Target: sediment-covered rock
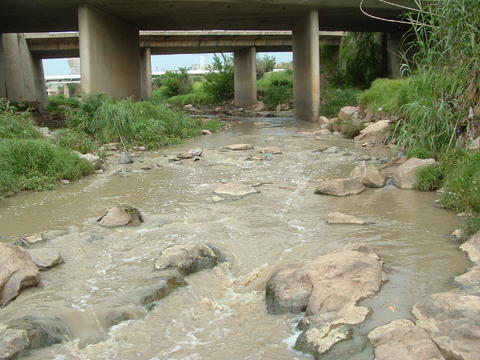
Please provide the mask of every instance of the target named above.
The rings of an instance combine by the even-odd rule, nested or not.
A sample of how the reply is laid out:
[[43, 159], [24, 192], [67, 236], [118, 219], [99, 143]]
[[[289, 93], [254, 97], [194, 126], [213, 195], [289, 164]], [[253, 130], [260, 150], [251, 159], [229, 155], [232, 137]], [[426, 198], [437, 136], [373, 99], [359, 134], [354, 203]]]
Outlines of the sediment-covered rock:
[[354, 138], [355, 142], [369, 145], [373, 145], [384, 142], [386, 138], [386, 132], [389, 126], [390, 122], [389, 120], [382, 120], [377, 122], [376, 122], [371, 125], [367, 126], [365, 129], [361, 130], [360, 134]]
[[16, 355], [23, 350], [28, 347], [29, 341], [27, 336], [27, 332], [23, 330], [19, 330], [9, 329], [4, 326], [0, 326], [0, 360], [7, 360], [12, 358]]
[[268, 154], [281, 154], [284, 152], [278, 147], [264, 147], [263, 149], [262, 147], [261, 153]]
[[182, 275], [188, 275], [205, 269], [209, 269], [214, 267], [225, 260], [225, 258], [221, 251], [212, 245], [199, 243], [201, 244], [191, 243], [193, 244], [180, 245], [169, 247], [163, 250], [161, 254], [155, 263], [155, 270], [177, 269]]
[[379, 291], [383, 279], [382, 263], [376, 254], [372, 253], [364, 246], [358, 246], [346, 250], [322, 256], [302, 264], [288, 266], [277, 271], [269, 280], [266, 287], [266, 300], [268, 312], [276, 314], [288, 312], [297, 313], [306, 311], [306, 317], [302, 322], [303, 333], [298, 338], [296, 347], [300, 350], [317, 356], [327, 351], [337, 342], [349, 337], [351, 325], [363, 322], [370, 310], [362, 306], [357, 306], [357, 302]]
[[385, 184], [386, 178], [376, 167], [372, 165], [368, 165], [364, 160], [361, 164], [354, 168], [350, 174], [350, 178], [359, 178], [363, 185], [367, 187], [376, 188], [382, 188]]
[[128, 291], [126, 295], [128, 302], [143, 306], [149, 310], [153, 308], [155, 303], [164, 298], [177, 288], [188, 285], [181, 274], [168, 274], [159, 278], [154, 285], [145, 286]]
[[120, 205], [109, 209], [106, 214], [97, 220], [102, 227], [112, 228], [122, 226], [135, 226], [139, 225], [143, 222], [143, 218], [139, 210], [130, 206], [126, 205]]
[[377, 328], [373, 330], [368, 334], [368, 338], [375, 348], [375, 360], [444, 360], [444, 358], [436, 345], [424, 329], [417, 326], [410, 320], [403, 319], [396, 320], [386, 325]]
[[324, 180], [319, 182], [315, 190], [315, 194], [320, 194], [336, 196], [343, 197], [345, 196], [359, 194], [365, 190], [365, 186], [360, 182], [358, 178], [343, 178], [345, 179], [340, 179]]
[[416, 324], [425, 329], [432, 339], [440, 349], [446, 358], [460, 360], [478, 360], [480, 352], [480, 296], [471, 295], [461, 290], [454, 290], [448, 292], [430, 295], [420, 302], [414, 305], [412, 312], [417, 319]]
[[359, 109], [358, 107], [350, 106], [345, 106], [340, 109], [338, 114], [337, 116], [338, 120], [343, 121], [347, 121], [358, 122], [360, 117], [359, 114]]
[[232, 144], [230, 145], [224, 146], [223, 148], [227, 150], [237, 151], [250, 150], [254, 149], [253, 145], [249, 144]]
[[416, 185], [417, 175], [417, 171], [422, 168], [431, 165], [435, 164], [435, 159], [427, 159], [411, 158], [397, 168], [393, 174], [393, 180], [395, 185], [401, 189], [414, 189]]
[[259, 190], [249, 184], [229, 182], [229, 183], [220, 184], [213, 192], [217, 195], [222, 196], [241, 197], [253, 194], [259, 193]]
[[40, 282], [40, 275], [37, 268], [26, 250], [16, 246], [0, 243], [0, 307], [3, 307], [16, 297], [17, 297], [21, 290], [28, 287], [35, 286]]
[[44, 248], [37, 249], [29, 249], [28, 252], [31, 256], [32, 260], [39, 270], [47, 270], [63, 262], [63, 259], [59, 252], [54, 249]]
[[332, 212], [334, 213], [329, 213], [327, 217], [327, 223], [330, 224], [354, 224], [358, 225], [371, 224], [371, 222], [369, 222], [355, 216], [350, 215], [339, 212]]

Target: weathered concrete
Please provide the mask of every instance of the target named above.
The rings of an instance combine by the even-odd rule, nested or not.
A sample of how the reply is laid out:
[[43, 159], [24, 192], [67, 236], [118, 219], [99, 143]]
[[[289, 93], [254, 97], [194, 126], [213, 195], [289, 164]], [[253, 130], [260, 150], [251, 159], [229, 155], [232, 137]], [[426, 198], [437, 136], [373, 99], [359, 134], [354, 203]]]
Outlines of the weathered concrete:
[[386, 45], [387, 61], [388, 75], [389, 77], [398, 78], [401, 76], [401, 66], [402, 58], [401, 54], [402, 46], [402, 37], [403, 33], [399, 32], [393, 33], [387, 33], [386, 38]]
[[256, 50], [253, 46], [249, 48], [243, 49], [235, 52], [234, 55], [235, 100], [235, 106], [246, 107], [256, 104], [257, 100], [256, 71]]
[[[3, 61], [0, 60], [0, 73], [4, 73], [0, 76], [0, 84], [3, 83], [4, 94], [10, 101], [31, 103], [36, 105], [41, 108], [47, 103], [47, 94], [44, 79], [42, 60], [38, 58], [33, 57], [28, 48], [25, 38], [23, 34], [2, 34], [3, 50], [3, 57]], [[2, 75], [4, 80], [2, 81]]]
[[142, 92], [141, 95], [142, 99], [147, 99], [151, 97], [153, 90], [152, 77], [151, 54], [151, 48], [145, 48], [141, 50], [141, 88]]
[[293, 52], [294, 82], [294, 106], [297, 119], [309, 121], [316, 121], [319, 115], [320, 97], [320, 66], [319, 39], [317, 35], [319, 30], [318, 10], [311, 10], [308, 14], [296, 20], [293, 29]]
[[5, 75], [6, 77], [5, 60], [5, 56], [3, 48], [3, 37], [1, 33], [0, 35], [0, 98], [2, 97], [6, 97], [6, 82]]
[[105, 93], [115, 98], [123, 98], [132, 97], [136, 99], [141, 98], [142, 92], [141, 84], [140, 63], [139, 32], [137, 28], [122, 20], [114, 17], [104, 12], [88, 6], [81, 5], [78, 10], [78, 20], [80, 35], [80, 49], [82, 90], [86, 93]]

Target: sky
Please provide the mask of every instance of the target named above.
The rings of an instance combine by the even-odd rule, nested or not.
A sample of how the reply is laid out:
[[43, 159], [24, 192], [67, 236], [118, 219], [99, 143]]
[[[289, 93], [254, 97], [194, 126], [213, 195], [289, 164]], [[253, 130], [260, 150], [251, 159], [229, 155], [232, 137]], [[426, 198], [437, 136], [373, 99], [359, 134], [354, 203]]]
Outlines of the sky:
[[[175, 70], [181, 67], [189, 67], [193, 64], [199, 64], [201, 55], [205, 57], [205, 63], [208, 64], [212, 62], [213, 56], [215, 54], [193, 54], [189, 55], [158, 55], [152, 56], [152, 70], [155, 72], [163, 70]], [[70, 75], [70, 70], [66, 59], [47, 59], [43, 60], [44, 72], [46, 76], [63, 75]], [[277, 63], [292, 61], [292, 52], [277, 52], [275, 53], [258, 53], [259, 58], [265, 55], [273, 56], [277, 59]]]

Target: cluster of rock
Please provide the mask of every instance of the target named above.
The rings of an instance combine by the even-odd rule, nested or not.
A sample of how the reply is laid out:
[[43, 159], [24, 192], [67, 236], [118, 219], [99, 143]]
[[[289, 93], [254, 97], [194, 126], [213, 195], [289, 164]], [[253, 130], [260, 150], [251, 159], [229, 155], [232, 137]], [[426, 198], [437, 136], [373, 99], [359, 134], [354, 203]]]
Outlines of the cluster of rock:
[[414, 189], [416, 185], [417, 175], [417, 171], [421, 168], [435, 164], [435, 159], [427, 159], [409, 158], [402, 157], [394, 159], [388, 163], [378, 168], [363, 161], [359, 166], [355, 167], [347, 178], [337, 179], [323, 180], [318, 183], [315, 193], [320, 194], [338, 196], [342, 197], [345, 196], [358, 194], [362, 192], [367, 188], [380, 188], [384, 186], [388, 178], [392, 178], [394, 184], [401, 189]]
[[326, 352], [336, 343], [349, 337], [353, 325], [363, 322], [369, 313], [369, 309], [363, 306], [357, 306], [358, 301], [374, 294], [379, 291], [382, 283], [385, 279], [385, 275], [382, 270], [382, 263], [378, 256], [362, 245], [357, 245], [347, 249], [334, 253], [321, 256], [301, 264], [284, 267], [275, 273], [268, 282], [266, 288], [266, 302], [268, 312], [273, 314], [305, 312], [305, 317], [301, 321], [298, 328], [303, 331], [298, 338], [295, 347], [299, 350], [312, 354], [316, 357]]

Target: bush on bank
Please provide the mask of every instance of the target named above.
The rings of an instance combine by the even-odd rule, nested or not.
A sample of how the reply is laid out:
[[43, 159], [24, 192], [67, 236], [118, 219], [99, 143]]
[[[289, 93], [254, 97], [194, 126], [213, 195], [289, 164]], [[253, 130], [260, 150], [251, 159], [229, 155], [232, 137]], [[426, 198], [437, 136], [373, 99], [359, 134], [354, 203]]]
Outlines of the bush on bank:
[[275, 110], [276, 106], [282, 104], [289, 104], [293, 103], [293, 71], [289, 69], [283, 71], [266, 73], [262, 78], [257, 81], [257, 88], [259, 99], [264, 102], [269, 110]]

